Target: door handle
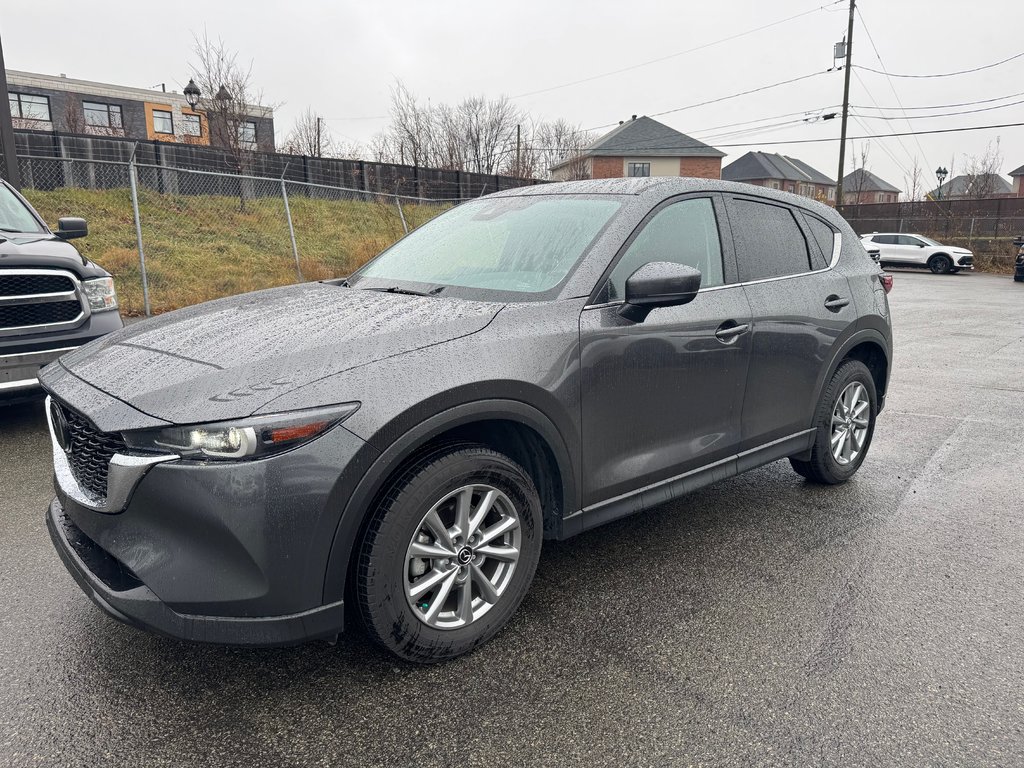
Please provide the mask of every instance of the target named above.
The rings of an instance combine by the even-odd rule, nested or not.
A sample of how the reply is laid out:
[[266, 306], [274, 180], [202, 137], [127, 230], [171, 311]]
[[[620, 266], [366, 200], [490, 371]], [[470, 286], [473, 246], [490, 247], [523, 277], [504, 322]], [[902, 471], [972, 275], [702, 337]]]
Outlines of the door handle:
[[749, 324], [736, 324], [735, 321], [727, 321], [717, 328], [715, 335], [718, 339], [725, 343], [731, 343], [739, 336], [749, 331]]
[[833, 294], [827, 297], [824, 303], [824, 306], [831, 311], [836, 312], [850, 304], [850, 299]]

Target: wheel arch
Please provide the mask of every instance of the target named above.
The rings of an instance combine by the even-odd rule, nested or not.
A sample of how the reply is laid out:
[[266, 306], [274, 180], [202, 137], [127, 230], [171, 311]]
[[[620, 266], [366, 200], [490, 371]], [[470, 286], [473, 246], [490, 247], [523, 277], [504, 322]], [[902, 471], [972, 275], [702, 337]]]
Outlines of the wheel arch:
[[543, 504], [545, 537], [561, 537], [561, 518], [578, 507], [579, 493], [576, 474], [569, 449], [553, 420], [536, 407], [517, 400], [487, 399], [460, 404], [419, 422], [392, 442], [373, 462], [344, 505], [332, 543], [325, 573], [323, 598], [325, 603], [343, 599], [354, 562], [353, 555], [378, 498], [398, 471], [425, 450], [449, 440], [481, 443], [508, 455], [522, 465], [535, 481]]
[[871, 372], [875, 385], [879, 403], [879, 411], [883, 407], [889, 378], [891, 363], [890, 343], [887, 338], [879, 329], [865, 328], [855, 332], [839, 346], [824, 374], [817, 383], [814, 400], [815, 406], [819, 401], [825, 388], [841, 363], [847, 359], [857, 359], [864, 363]]

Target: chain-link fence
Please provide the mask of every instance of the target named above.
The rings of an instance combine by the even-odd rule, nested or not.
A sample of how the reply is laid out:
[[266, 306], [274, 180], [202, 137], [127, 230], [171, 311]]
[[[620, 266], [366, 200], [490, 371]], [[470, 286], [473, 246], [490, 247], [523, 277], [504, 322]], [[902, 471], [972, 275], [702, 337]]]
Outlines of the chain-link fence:
[[123, 311], [128, 314], [160, 312], [224, 296], [297, 282], [344, 276], [408, 232], [459, 201], [415, 198], [269, 178], [172, 168], [140, 163], [19, 156], [23, 193], [52, 227], [61, 216], [81, 216], [89, 221], [90, 236], [75, 243], [83, 253], [115, 276]]

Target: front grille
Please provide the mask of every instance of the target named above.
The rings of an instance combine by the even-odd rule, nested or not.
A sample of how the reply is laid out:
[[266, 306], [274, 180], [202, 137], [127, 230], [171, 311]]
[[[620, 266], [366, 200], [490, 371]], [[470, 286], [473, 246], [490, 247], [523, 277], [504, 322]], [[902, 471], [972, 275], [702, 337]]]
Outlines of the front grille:
[[67, 428], [66, 442], [68, 455], [72, 473], [79, 484], [91, 494], [99, 499], [105, 498], [107, 491], [107, 479], [110, 460], [115, 453], [126, 453], [125, 443], [119, 434], [102, 432], [96, 429], [84, 416], [65, 406], [57, 406], [63, 415]]
[[38, 274], [12, 274], [8, 275], [0, 274], [0, 297], [27, 296], [42, 294], [70, 292], [75, 290], [75, 285], [68, 276], [56, 274], [52, 275]]
[[37, 304], [23, 304], [0, 306], [0, 329], [4, 329], [69, 322], [77, 319], [83, 310], [78, 300], [69, 300]]
[[973, 256], [963, 256], [958, 260], [958, 264], [962, 266], [971, 265], [973, 264]]

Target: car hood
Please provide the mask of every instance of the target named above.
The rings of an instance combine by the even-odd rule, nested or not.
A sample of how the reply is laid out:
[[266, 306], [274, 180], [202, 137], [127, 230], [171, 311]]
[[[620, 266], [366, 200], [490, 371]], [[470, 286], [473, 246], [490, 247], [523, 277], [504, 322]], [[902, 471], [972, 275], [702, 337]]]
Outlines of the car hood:
[[[503, 306], [499, 304], [358, 290], [322, 283], [311, 283], [232, 297], [184, 309], [126, 327], [61, 358], [61, 364], [77, 378], [153, 417], [180, 424], [238, 418], [250, 415], [275, 398], [306, 384], [353, 368], [478, 332], [486, 326]], [[332, 402], [361, 400], [363, 392], [337, 392]], [[311, 401], [309, 407], [330, 404]]]

